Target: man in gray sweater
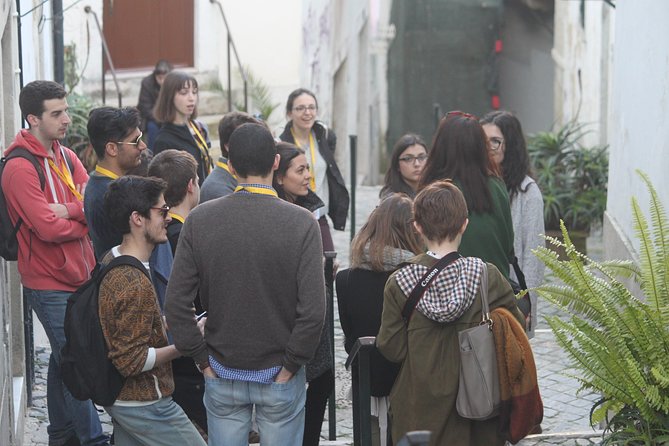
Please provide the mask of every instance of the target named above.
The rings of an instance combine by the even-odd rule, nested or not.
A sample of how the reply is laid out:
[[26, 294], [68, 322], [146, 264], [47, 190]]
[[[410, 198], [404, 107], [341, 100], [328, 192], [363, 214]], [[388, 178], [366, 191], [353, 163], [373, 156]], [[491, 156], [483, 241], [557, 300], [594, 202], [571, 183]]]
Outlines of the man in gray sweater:
[[[271, 445], [301, 445], [304, 425], [305, 381], [304, 364], [312, 357], [318, 344], [325, 313], [325, 293], [319, 225], [308, 211], [279, 199], [271, 186], [273, 173], [279, 161], [271, 134], [265, 127], [255, 124], [245, 124], [234, 130], [229, 143], [229, 163], [239, 182], [235, 192], [227, 197], [202, 204], [193, 210], [184, 224], [168, 290], [165, 312], [177, 349], [193, 358], [205, 377], [205, 405], [207, 409], [210, 444], [247, 445], [254, 404], [260, 435]], [[199, 289], [202, 307], [209, 313], [203, 338], [197, 327], [192, 303]]]

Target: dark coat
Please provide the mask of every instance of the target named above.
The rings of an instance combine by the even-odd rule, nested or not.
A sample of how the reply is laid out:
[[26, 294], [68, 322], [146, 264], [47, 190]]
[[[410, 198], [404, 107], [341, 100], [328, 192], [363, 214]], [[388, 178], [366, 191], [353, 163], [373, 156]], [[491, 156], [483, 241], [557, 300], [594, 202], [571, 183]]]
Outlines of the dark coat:
[[[384, 271], [380, 272], [358, 268], [341, 270], [336, 276], [336, 289], [340, 323], [345, 336], [344, 346], [347, 353], [350, 353], [357, 339], [366, 336], [376, 336], [379, 332], [383, 307], [384, 291], [384, 286], [392, 271]], [[372, 352], [370, 368], [371, 394], [377, 397], [388, 396], [399, 371], [400, 365], [387, 360], [376, 349]]]
[[[336, 136], [334, 132], [329, 130], [322, 122], [316, 121], [312, 129], [318, 142], [319, 152], [327, 164], [327, 168], [326, 172], [329, 192], [328, 203], [329, 210], [328, 214], [332, 220], [333, 226], [336, 230], [344, 230], [348, 214], [349, 202], [349, 194], [342, 176], [335, 160], [334, 153], [336, 146]], [[284, 130], [279, 137], [283, 141], [295, 144], [295, 141], [290, 130], [292, 126], [292, 121], [289, 121], [286, 125]]]
[[[193, 155], [198, 164], [198, 170], [199, 184], [201, 187], [211, 168], [210, 160], [204, 159], [197, 144], [186, 125], [178, 125], [171, 123], [164, 123], [159, 131], [152, 149], [155, 155], [167, 149], [172, 149], [183, 150]], [[211, 146], [207, 129], [200, 121], [194, 121], [201, 132], [207, 144], [207, 154]]]
[[138, 103], [137, 107], [140, 113], [142, 124], [142, 131], [146, 131], [146, 122], [150, 120], [155, 121], [153, 114], [153, 109], [157, 100], [160, 90], [160, 86], [155, 79], [153, 73], [142, 79], [141, 84]]

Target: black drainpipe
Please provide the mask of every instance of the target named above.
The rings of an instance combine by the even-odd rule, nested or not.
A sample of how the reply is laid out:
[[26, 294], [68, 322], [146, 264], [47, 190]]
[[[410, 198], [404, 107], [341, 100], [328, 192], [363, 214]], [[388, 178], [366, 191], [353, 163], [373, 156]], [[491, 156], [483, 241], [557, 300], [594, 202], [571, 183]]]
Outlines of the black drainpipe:
[[64, 86], [64, 42], [63, 19], [63, 4], [62, 0], [52, 0], [52, 6], [53, 28], [52, 32], [53, 38], [54, 75], [54, 80]]

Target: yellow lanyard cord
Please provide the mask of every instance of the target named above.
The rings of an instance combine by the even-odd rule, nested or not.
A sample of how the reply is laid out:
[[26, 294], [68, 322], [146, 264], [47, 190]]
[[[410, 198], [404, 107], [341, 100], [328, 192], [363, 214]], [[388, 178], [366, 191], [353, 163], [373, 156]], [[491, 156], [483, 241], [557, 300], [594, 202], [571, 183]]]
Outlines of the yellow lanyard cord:
[[223, 169], [232, 175], [234, 179], [237, 179], [236, 175], [232, 174], [229, 167], [227, 163], [221, 161], [217, 161], [216, 164], [219, 167]]
[[172, 218], [173, 219], [178, 221], [183, 224], [185, 222], [185, 218], [184, 218], [179, 215], [175, 213], [170, 212], [169, 214]]
[[59, 178], [63, 181], [78, 200], [81, 201], [83, 200], [83, 196], [77, 191], [72, 178], [63, 159], [62, 164], [62, 170], [57, 167], [53, 160], [49, 158], [48, 162], [51, 167], [56, 173]]
[[204, 165], [205, 169], [205, 173], [208, 175], [210, 173], [212, 164], [210, 155], [208, 150], [206, 141], [196, 126], [193, 121], [188, 121], [188, 123], [193, 132], [194, 139], [201, 153], [202, 157], [202, 161]]
[[106, 177], [110, 178], [114, 180], [120, 177], [116, 174], [109, 170], [98, 165], [96, 165], [95, 171], [100, 174]]
[[249, 192], [253, 194], [266, 195], [272, 196], [278, 198], [277, 192], [273, 189], [269, 189], [257, 187], [246, 185], [240, 185], [236, 187], [235, 192], [244, 191]]
[[[309, 148], [311, 160], [310, 170], [311, 172], [310, 187], [312, 191], [316, 191], [316, 176], [315, 172], [316, 160], [315, 145], [313, 136], [313, 132], [310, 131], [309, 136]], [[296, 145], [302, 149], [295, 134], [291, 126], [291, 133], [294, 139]]]

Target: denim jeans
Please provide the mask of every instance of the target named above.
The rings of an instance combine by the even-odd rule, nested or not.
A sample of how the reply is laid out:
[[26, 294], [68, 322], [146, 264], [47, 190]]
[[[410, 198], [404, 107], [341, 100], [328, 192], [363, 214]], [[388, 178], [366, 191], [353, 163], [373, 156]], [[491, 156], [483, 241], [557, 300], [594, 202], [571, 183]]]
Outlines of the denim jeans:
[[61, 350], [65, 342], [64, 323], [67, 300], [72, 292], [49, 290], [36, 290], [23, 288], [28, 300], [45, 330], [51, 346], [47, 383], [47, 406], [50, 424], [47, 429], [50, 445], [59, 445], [63, 444], [76, 435], [82, 445], [95, 445], [108, 444], [109, 438], [104, 433], [101, 426], [97, 410], [91, 401], [79, 401], [72, 396], [62, 381], [60, 366]]
[[205, 377], [205, 393], [204, 402], [207, 409], [209, 445], [248, 446], [248, 434], [251, 429], [251, 416], [254, 405], [256, 410], [256, 418], [262, 446], [302, 445], [304, 426], [304, 409], [306, 397], [306, 383], [303, 366], [288, 383], [261, 384], [257, 383]]
[[112, 417], [114, 429], [115, 444], [119, 446], [169, 446], [182, 445], [205, 446], [206, 444], [201, 436], [179, 405], [177, 405], [171, 397], [166, 397], [151, 405], [133, 407], [123, 406], [113, 406], [104, 408]]

